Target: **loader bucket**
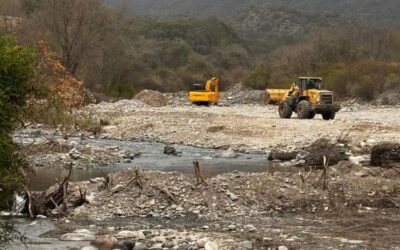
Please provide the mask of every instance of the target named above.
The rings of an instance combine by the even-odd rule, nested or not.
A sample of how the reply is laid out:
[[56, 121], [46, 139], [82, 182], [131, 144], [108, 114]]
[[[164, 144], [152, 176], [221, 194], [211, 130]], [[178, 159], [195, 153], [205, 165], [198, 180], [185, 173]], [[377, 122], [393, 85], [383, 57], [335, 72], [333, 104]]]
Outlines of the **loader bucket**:
[[290, 90], [286, 89], [267, 89], [266, 92], [266, 96], [267, 104], [276, 104], [283, 100], [284, 97], [288, 92]]

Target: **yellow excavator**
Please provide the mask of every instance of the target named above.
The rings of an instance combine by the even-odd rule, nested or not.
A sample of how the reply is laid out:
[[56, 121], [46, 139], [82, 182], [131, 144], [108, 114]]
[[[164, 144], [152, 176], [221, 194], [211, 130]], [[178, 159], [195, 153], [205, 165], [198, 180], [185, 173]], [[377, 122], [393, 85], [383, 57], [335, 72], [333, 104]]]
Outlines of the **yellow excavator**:
[[313, 119], [316, 114], [321, 114], [324, 120], [334, 120], [336, 112], [340, 111], [340, 106], [334, 103], [333, 92], [326, 90], [322, 90], [322, 77], [300, 77], [296, 83], [293, 83], [290, 89], [267, 89], [267, 98], [269, 103], [279, 103], [279, 114], [281, 118], [290, 119], [294, 111], [300, 119]]
[[206, 83], [202, 84], [193, 84], [193, 90], [188, 93], [188, 99], [191, 103], [199, 105], [206, 105], [213, 104], [217, 105], [219, 100], [219, 79], [218, 77], [214, 77], [206, 81]]

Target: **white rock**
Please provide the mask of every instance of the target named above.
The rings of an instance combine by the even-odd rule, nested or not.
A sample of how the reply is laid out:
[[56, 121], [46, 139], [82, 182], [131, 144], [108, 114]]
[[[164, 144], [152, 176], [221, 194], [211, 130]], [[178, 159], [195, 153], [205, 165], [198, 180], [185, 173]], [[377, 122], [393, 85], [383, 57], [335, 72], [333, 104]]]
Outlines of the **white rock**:
[[233, 149], [229, 148], [228, 150], [222, 152], [217, 156], [220, 158], [234, 158], [238, 157], [238, 155]]
[[204, 248], [205, 244], [209, 241], [208, 240], [207, 238], [200, 238], [202, 239], [198, 239], [196, 242], [196, 245], [200, 248]]
[[371, 146], [372, 145], [376, 144], [376, 140], [374, 139], [368, 139], [366, 142], [367, 144]]
[[144, 236], [143, 232], [137, 231], [132, 231], [124, 230], [126, 231], [121, 231], [115, 236], [118, 238], [133, 238], [139, 240], [144, 240], [145, 238], [145, 234]]
[[209, 241], [205, 244], [204, 249], [207, 250], [218, 250], [218, 245], [215, 243], [211, 241]]
[[349, 159], [351, 163], [356, 165], [360, 165], [360, 161], [361, 162], [365, 160], [363, 156], [353, 156], [349, 157]]
[[229, 191], [228, 190], [227, 194], [232, 201], [234, 201], [238, 200], [238, 196], [233, 193]]
[[157, 236], [152, 239], [152, 240], [156, 242], [162, 243], [166, 241], [166, 238], [162, 236]]
[[145, 250], [149, 248], [145, 245], [146, 244], [140, 242], [136, 242], [134, 249], [135, 250]]
[[239, 246], [239, 249], [244, 249], [242, 250], [249, 249], [253, 249], [253, 243], [250, 241], [243, 241], [241, 242], [240, 242], [238, 246]]
[[80, 249], [81, 250], [98, 250], [98, 248], [93, 246], [85, 246]]
[[79, 229], [77, 230], [76, 230], [72, 233], [67, 233], [61, 236], [60, 239], [62, 241], [91, 241], [95, 239], [96, 238], [93, 232], [90, 231], [86, 229]]
[[250, 224], [248, 225], [245, 226], [245, 227], [248, 232], [253, 232], [257, 230], [255, 226]]

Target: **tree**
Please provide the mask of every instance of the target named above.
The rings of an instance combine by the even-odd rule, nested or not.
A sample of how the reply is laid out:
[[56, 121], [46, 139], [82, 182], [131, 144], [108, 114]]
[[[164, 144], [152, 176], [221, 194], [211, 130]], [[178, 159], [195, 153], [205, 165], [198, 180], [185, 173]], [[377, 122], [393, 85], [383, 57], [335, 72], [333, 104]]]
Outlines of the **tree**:
[[61, 55], [61, 62], [71, 74], [77, 75], [78, 71], [83, 69], [89, 61], [91, 61], [98, 56], [99, 47], [104, 46], [104, 42], [107, 32], [108, 22], [110, 22], [107, 9], [103, 7], [102, 1], [98, 0], [43, 0], [37, 14], [26, 24], [22, 32], [27, 32], [31, 36], [36, 37], [36, 41], [46, 39]]
[[29, 82], [35, 71], [35, 65], [36, 55], [34, 49], [30, 47], [22, 47], [15, 45], [14, 41], [9, 37], [0, 37], [0, 209], [4, 209], [13, 204], [11, 198], [13, 193], [17, 188], [18, 183], [22, 179], [21, 168], [23, 165], [22, 161], [18, 158], [10, 133], [12, 132], [13, 126], [17, 121], [26, 103], [26, 98], [30, 90]]

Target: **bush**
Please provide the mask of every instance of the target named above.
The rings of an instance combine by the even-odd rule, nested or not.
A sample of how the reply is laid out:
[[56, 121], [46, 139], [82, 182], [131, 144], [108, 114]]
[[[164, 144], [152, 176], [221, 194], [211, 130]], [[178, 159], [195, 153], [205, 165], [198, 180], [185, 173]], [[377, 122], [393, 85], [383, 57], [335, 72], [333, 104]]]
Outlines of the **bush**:
[[271, 68], [265, 65], [257, 65], [254, 70], [249, 73], [244, 82], [245, 85], [252, 88], [257, 89], [264, 89], [270, 84], [271, 76]]
[[130, 99], [134, 96], [136, 92], [135, 88], [131, 85], [130, 84], [114, 83], [115, 84], [111, 84], [111, 85], [107, 91], [108, 94], [113, 97], [120, 98]]
[[26, 98], [31, 89], [28, 83], [34, 74], [35, 70], [35, 66], [36, 54], [34, 49], [30, 47], [21, 47], [16, 45], [11, 37], [3, 37], [0, 37], [0, 209], [6, 209], [12, 205], [12, 197], [13, 193], [17, 188], [23, 178], [21, 168], [25, 165], [19, 158], [16, 152], [12, 139], [10, 135], [13, 129], [13, 125], [17, 122], [26, 103]]

